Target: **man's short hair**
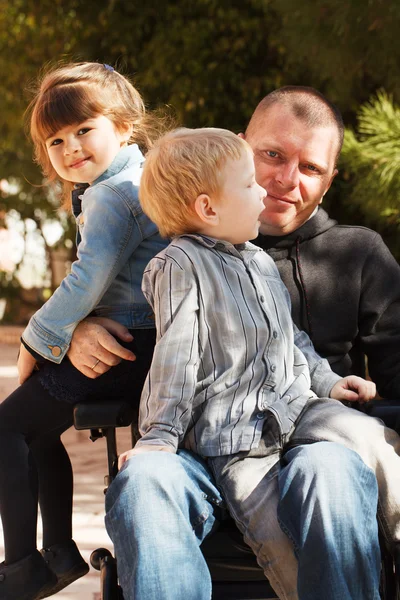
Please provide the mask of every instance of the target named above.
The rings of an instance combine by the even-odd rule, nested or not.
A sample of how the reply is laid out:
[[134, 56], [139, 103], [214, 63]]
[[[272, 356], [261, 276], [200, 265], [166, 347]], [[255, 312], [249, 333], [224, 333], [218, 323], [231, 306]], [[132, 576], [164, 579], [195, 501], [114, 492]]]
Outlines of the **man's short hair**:
[[291, 85], [280, 88], [272, 92], [263, 98], [256, 108], [252, 116], [246, 131], [246, 137], [251, 136], [253, 132], [258, 128], [266, 110], [274, 104], [281, 104], [287, 106], [292, 112], [294, 116], [305, 123], [308, 127], [327, 127], [333, 125], [336, 127], [338, 134], [338, 147], [335, 161], [336, 163], [343, 145], [344, 127], [342, 116], [338, 108], [332, 103], [321, 93], [312, 87]]
[[147, 154], [141, 178], [139, 196], [143, 210], [158, 227], [162, 237], [170, 237], [196, 231], [194, 204], [197, 197], [203, 193], [218, 198], [223, 182], [220, 172], [228, 159], [239, 160], [246, 150], [252, 152], [247, 142], [228, 130], [213, 128], [203, 128], [197, 129], [179, 128], [161, 137]]

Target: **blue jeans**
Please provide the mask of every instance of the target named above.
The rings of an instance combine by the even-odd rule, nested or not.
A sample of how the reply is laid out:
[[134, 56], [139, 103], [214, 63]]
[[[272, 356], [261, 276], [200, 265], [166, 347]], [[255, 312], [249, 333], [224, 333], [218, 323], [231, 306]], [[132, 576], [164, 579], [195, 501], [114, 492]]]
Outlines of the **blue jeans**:
[[[106, 494], [106, 527], [115, 547], [120, 581], [126, 600], [211, 600], [211, 583], [208, 569], [199, 547], [201, 543], [216, 525], [216, 507], [221, 506], [222, 498], [206, 465], [201, 459], [186, 451], [180, 451], [178, 455], [156, 452], [138, 455], [127, 461]], [[316, 443], [289, 451], [285, 458], [286, 465], [280, 470], [281, 496], [279, 515], [283, 527], [292, 539], [300, 561], [299, 596], [302, 600], [340, 599], [345, 600], [374, 600], [378, 598], [380, 559], [375, 513], [377, 504], [377, 486], [375, 477], [355, 452], [333, 443]], [[334, 466], [341, 467], [337, 477], [326, 477], [334, 472]], [[327, 467], [327, 451], [336, 462]], [[316, 486], [318, 478], [322, 481]]]
[[215, 509], [223, 504], [221, 496], [204, 462], [198, 457], [187, 451], [179, 451], [178, 455], [161, 452], [151, 452], [135, 456], [126, 462], [106, 494], [106, 528], [113, 542], [118, 563], [118, 573], [125, 600], [211, 600], [211, 579], [206, 563], [200, 550], [200, 545], [216, 524]]
[[[379, 600], [380, 554], [376, 513], [378, 497], [377, 481], [371, 469], [366, 466], [355, 452], [331, 442], [320, 442], [306, 446], [300, 446], [287, 451], [279, 475], [280, 500], [278, 507], [278, 517], [282, 528], [293, 542], [296, 555], [299, 561], [297, 586], [299, 599], [304, 600], [338, 600]], [[323, 473], [321, 462], [325, 463]], [[303, 508], [294, 510], [295, 506]]]

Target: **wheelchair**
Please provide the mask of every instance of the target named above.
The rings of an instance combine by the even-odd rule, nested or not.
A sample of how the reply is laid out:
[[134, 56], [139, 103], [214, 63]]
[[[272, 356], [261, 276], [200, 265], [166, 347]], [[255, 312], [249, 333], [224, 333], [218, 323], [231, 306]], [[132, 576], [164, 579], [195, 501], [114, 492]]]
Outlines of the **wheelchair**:
[[[242, 535], [236, 527], [232, 519], [222, 521], [217, 531], [204, 541], [201, 547], [211, 574], [212, 582], [212, 600], [277, 600], [277, 596], [269, 584], [253, 553], [243, 540]], [[90, 430], [90, 438], [93, 442], [102, 437], [106, 438], [108, 469], [108, 473], [105, 477], [105, 492], [118, 471], [117, 462], [118, 458], [116, 428], [131, 426], [132, 447], [139, 437], [136, 425], [136, 415], [134, 409], [126, 403], [115, 401], [103, 403], [80, 403], [74, 407], [74, 425], [77, 430]], [[109, 551], [102, 547], [93, 551], [90, 560], [93, 567], [100, 572], [100, 600], [123, 600], [122, 591], [118, 584], [117, 564], [115, 559]], [[359, 408], [368, 414], [383, 420], [387, 426], [400, 432], [400, 403], [388, 400], [375, 400]], [[381, 542], [382, 563], [380, 593], [382, 600], [400, 600], [400, 587], [395, 578], [393, 558]]]

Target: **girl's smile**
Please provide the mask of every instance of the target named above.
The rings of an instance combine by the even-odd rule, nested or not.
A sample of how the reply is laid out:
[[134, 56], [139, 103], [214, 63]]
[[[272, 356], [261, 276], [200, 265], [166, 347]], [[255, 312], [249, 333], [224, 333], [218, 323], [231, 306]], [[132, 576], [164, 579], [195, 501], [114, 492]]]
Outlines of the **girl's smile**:
[[106, 171], [123, 145], [127, 143], [131, 133], [131, 129], [117, 129], [113, 122], [105, 116], [99, 115], [81, 123], [65, 126], [45, 141], [50, 161], [58, 176], [64, 180], [75, 183], [92, 183]]

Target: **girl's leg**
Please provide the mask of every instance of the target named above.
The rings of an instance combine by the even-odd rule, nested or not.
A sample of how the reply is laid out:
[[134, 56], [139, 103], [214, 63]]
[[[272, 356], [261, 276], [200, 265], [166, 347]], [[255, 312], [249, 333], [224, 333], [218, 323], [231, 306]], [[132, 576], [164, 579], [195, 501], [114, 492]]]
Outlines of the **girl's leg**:
[[35, 440], [30, 447], [38, 473], [39, 489], [39, 499], [43, 528], [43, 547], [47, 548], [55, 544], [62, 544], [72, 539], [72, 514], [73, 480], [72, 466], [67, 452], [59, 436], [49, 435]]
[[[38, 491], [38, 477], [34, 456], [29, 447], [33, 442], [39, 443], [39, 438], [43, 436], [58, 435], [72, 424], [72, 406], [68, 403], [55, 400], [41, 385], [36, 374], [0, 404], [0, 511], [3, 524], [6, 564], [16, 562], [32, 553], [36, 547], [36, 534]], [[66, 469], [67, 481], [70, 476], [70, 468], [64, 459], [56, 468], [59, 478], [64, 477], [62, 471]]]

